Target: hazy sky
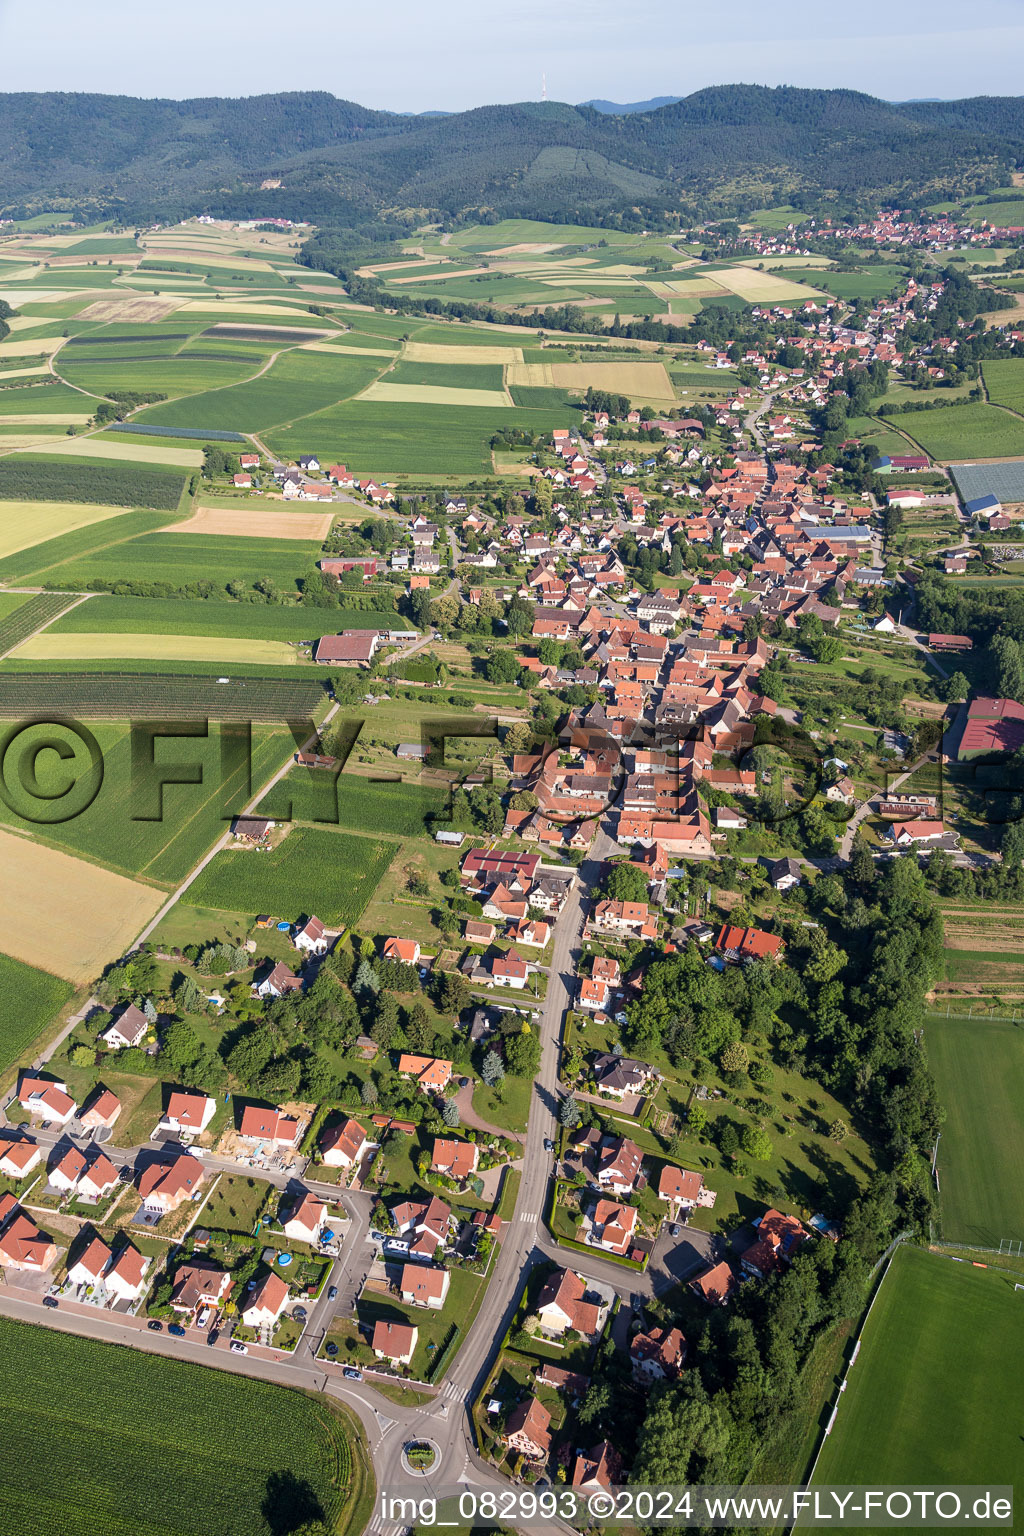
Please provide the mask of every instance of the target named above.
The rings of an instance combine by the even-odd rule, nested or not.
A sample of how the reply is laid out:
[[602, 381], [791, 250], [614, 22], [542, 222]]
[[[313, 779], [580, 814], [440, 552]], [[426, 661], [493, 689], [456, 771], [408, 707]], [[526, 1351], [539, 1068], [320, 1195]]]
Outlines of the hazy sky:
[[249, 95], [282, 90], [324, 89], [371, 107], [410, 111], [456, 110], [491, 102], [537, 99], [546, 73], [548, 97], [573, 103], [593, 97], [627, 102], [733, 82], [851, 87], [891, 99], [1020, 93], [1024, 88], [1024, 8], [1020, 0], [860, 0], [856, 6], [829, 5], [826, 0], [731, 0], [717, 7], [676, 0], [648, 0], [639, 13], [621, 0], [591, 0], [583, 6], [534, 0], [391, 0], [379, 7], [347, 0], [56, 0], [0, 0], [0, 53], [3, 90], [96, 91], [144, 96]]

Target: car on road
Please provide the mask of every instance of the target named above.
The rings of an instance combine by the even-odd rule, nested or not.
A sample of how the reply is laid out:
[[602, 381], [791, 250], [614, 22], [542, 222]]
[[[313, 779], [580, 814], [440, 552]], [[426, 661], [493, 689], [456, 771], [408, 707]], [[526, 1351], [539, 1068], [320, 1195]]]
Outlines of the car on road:
[[240, 1341], [232, 1340], [230, 1347], [230, 1351], [239, 1354], [248, 1355], [248, 1346]]
[[544, 1150], [551, 1153], [554, 1149], [554, 1144], [553, 1140], [549, 1138], [545, 1138], [544, 1143]]
[[184, 1327], [176, 1323], [172, 1323], [168, 1325], [168, 1333], [177, 1337], [185, 1337], [186, 1331]]
[[152, 1318], [147, 1324], [147, 1328], [151, 1331], [163, 1331], [163, 1322]]
[[59, 1302], [57, 1298], [49, 1295], [43, 1298], [43, 1305], [50, 1308], [56, 1308], [59, 1306]]
[[362, 1372], [352, 1367], [343, 1367], [343, 1375], [346, 1379], [359, 1381], [363, 1380]]
[[338, 1290], [337, 1286], [333, 1285], [328, 1288], [328, 1299], [332, 1301], [337, 1299], [338, 1295]]

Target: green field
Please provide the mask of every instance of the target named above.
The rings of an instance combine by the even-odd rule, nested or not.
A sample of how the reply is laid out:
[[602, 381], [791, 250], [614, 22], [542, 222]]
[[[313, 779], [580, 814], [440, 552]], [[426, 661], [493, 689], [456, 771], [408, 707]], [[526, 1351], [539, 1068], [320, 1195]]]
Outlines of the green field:
[[1024, 1031], [1005, 1021], [932, 1017], [925, 1028], [928, 1057], [947, 1116], [939, 1146], [938, 1170], [940, 1180], [943, 1236], [949, 1240], [996, 1247], [1002, 1238], [1024, 1239]]
[[[15, 387], [13, 381], [8, 386], [0, 390], [0, 414], [7, 415], [33, 414], [87, 416], [95, 409], [95, 401], [61, 382]], [[43, 327], [36, 334], [43, 336], [48, 333], [49, 328]]]
[[937, 1488], [956, 1484], [1007, 1485], [1024, 1473], [1020, 1427], [1024, 1406], [1024, 1374], [1020, 1369], [1021, 1297], [1014, 1293], [1014, 1276], [995, 1271], [983, 1272], [922, 1250], [903, 1247], [896, 1252], [863, 1332], [863, 1343], [833, 1429], [818, 1460], [815, 1484], [861, 1484]]
[[177, 508], [184, 486], [183, 474], [128, 464], [99, 464], [43, 457], [35, 458], [20, 455], [0, 461], [0, 500], [67, 501], [77, 503], [161, 509], [167, 511]]
[[[120, 579], [163, 582], [179, 588], [205, 580], [223, 585], [236, 578], [251, 584], [260, 579], [270, 579], [281, 592], [296, 595], [299, 580], [312, 569], [320, 555], [321, 545], [314, 541], [153, 532], [146, 532], [127, 543], [104, 541], [95, 533], [91, 548], [75, 558], [69, 555], [47, 579], [84, 587], [95, 580], [115, 582]], [[10, 560], [33, 564], [33, 556], [44, 562], [47, 545]]]
[[[0, 559], [0, 582], [43, 584], [48, 582], [74, 584], [75, 578], [68, 573], [79, 563], [128, 544], [139, 535], [167, 526], [173, 520], [167, 512], [126, 512], [45, 541]], [[124, 560], [118, 574], [127, 574], [130, 562]]]
[[[134, 796], [130, 731], [126, 723], [94, 722], [90, 727], [103, 755], [102, 779], [94, 800], [78, 815], [58, 824], [39, 827], [19, 816], [17, 794], [0, 811], [1, 824], [45, 835], [48, 841], [129, 874], [168, 884], [180, 881], [228, 826], [231, 814], [237, 813], [251, 796], [242, 765], [222, 777], [220, 769], [221, 730], [211, 725], [208, 739], [171, 739], [158, 742], [155, 760], [161, 764], [202, 764], [203, 783], [168, 784], [163, 791], [162, 813]], [[256, 791], [294, 750], [294, 739], [286, 730], [255, 727], [252, 733], [252, 788]], [[38, 778], [44, 787], [52, 780], [55, 790], [66, 781], [66, 766], [49, 751], [37, 759]], [[46, 726], [35, 727], [40, 741], [51, 733]], [[83, 789], [95, 783], [88, 773]], [[134, 819], [142, 814], [160, 819]]]
[[979, 402], [969, 404], [903, 414], [898, 417], [899, 426], [933, 457], [941, 461], [1024, 456], [1024, 421], [996, 407]]
[[[902, 285], [906, 276], [905, 269], [892, 265], [871, 265], [855, 272], [817, 271], [813, 272], [813, 284], [839, 298], [850, 300], [861, 298], [873, 300], [889, 295], [898, 285]], [[785, 274], [798, 280], [797, 271]]]
[[397, 850], [397, 843], [296, 826], [271, 853], [248, 850], [224, 851], [211, 862], [183, 898], [193, 905], [255, 915], [265, 912], [294, 919], [312, 912], [327, 924], [351, 926], [356, 923]]
[[387, 375], [387, 383], [453, 388], [500, 390], [503, 386], [503, 367], [499, 364], [430, 363], [399, 361]]
[[510, 408], [464, 407], [457, 411], [438, 405], [361, 401], [347, 401], [308, 418], [289, 429], [273, 429], [264, 438], [273, 451], [292, 458], [312, 450], [331, 461], [337, 457], [357, 472], [379, 475], [456, 475], [470, 478], [491, 470], [489, 440], [498, 428], [524, 427], [545, 434], [557, 426], [570, 426], [582, 419], [580, 412], [566, 408], [542, 411]]
[[0, 953], [0, 1073], [5, 1072], [45, 1030], [75, 990], [70, 983]]
[[226, 389], [212, 389], [186, 400], [154, 406], [136, 418], [142, 422], [169, 426], [222, 429], [251, 432], [282, 424], [291, 423], [360, 392], [388, 365], [388, 359], [292, 351], [286, 351], [259, 377]]
[[350, 1484], [362, 1471], [361, 1452], [354, 1470], [350, 1428], [324, 1400], [246, 1377], [6, 1320], [0, 1321], [0, 1339], [9, 1374], [10, 1419], [0, 1484], [5, 1528], [12, 1536], [234, 1536], [278, 1536], [310, 1518], [322, 1519], [330, 1531], [348, 1530]]
[[987, 360], [983, 367], [983, 377], [991, 401], [1018, 412], [1024, 412], [1024, 359]]
[[446, 790], [401, 782], [391, 784], [375, 782], [355, 774], [342, 772], [336, 781], [336, 797], [331, 773], [295, 767], [264, 799], [259, 806], [260, 813], [272, 817], [283, 815], [291, 804], [291, 818], [296, 820], [335, 823], [340, 826], [365, 831], [408, 836], [421, 835], [428, 831], [428, 817], [443, 815], [448, 799]]
[[226, 601], [98, 596], [78, 606], [49, 628], [52, 633], [166, 633], [289, 641], [307, 641], [348, 628], [403, 628], [406, 622], [395, 612], [328, 610], [299, 606], [280, 606]]

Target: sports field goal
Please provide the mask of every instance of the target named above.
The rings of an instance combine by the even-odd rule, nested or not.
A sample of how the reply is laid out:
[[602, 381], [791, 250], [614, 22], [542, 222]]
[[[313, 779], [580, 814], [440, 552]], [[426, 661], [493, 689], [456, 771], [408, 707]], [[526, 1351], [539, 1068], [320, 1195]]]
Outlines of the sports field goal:
[[1000, 1239], [998, 1253], [1004, 1256], [1017, 1257], [1021, 1257], [1024, 1250], [1024, 1243], [1022, 1240]]

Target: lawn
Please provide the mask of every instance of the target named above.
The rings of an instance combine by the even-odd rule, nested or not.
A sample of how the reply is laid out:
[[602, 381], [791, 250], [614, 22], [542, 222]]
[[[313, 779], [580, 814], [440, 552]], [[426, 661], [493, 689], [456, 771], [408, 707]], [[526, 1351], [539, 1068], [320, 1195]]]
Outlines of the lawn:
[[396, 842], [298, 826], [273, 851], [229, 850], [218, 854], [187, 892], [188, 903], [255, 915], [265, 912], [295, 920], [300, 914], [313, 913], [327, 924], [351, 926], [357, 922], [397, 851]]
[[939, 1146], [938, 1168], [941, 1192], [943, 1236], [949, 1240], [996, 1247], [1001, 1238], [1024, 1239], [1024, 1032], [1011, 1023], [992, 1020], [932, 1017], [925, 1028], [928, 1057], [947, 1116]]
[[70, 983], [0, 953], [0, 1074], [26, 1053], [28, 1049], [53, 1021], [74, 990]]
[[0, 1339], [8, 1366], [11, 1415], [0, 1483], [6, 1530], [26, 1536], [167, 1536], [275, 1536], [302, 1519], [321, 1518], [331, 1531], [359, 1530], [367, 1512], [348, 1507], [363, 1498], [364, 1462], [354, 1422], [315, 1397], [240, 1376], [4, 1320], [0, 1321]]
[[443, 815], [449, 799], [447, 790], [406, 782], [375, 782], [360, 775], [342, 772], [335, 781], [331, 773], [295, 767], [260, 803], [259, 813], [273, 817], [289, 817], [295, 820], [329, 823], [366, 832], [379, 832], [397, 836], [415, 836], [429, 832], [429, 817]]
[[210, 1230], [231, 1232], [246, 1235], [252, 1233], [256, 1221], [267, 1205], [267, 1197], [271, 1187], [266, 1182], [240, 1176], [222, 1176], [204, 1207], [201, 1216], [202, 1226]]
[[1015, 1295], [1013, 1278], [995, 1271], [983, 1272], [919, 1249], [901, 1247], [895, 1255], [864, 1328], [860, 1355], [850, 1374], [834, 1428], [818, 1461], [814, 1481], [819, 1484], [865, 1484], [940, 1488], [957, 1484], [1006, 1485], [1021, 1466], [1020, 1422], [1024, 1408], [1024, 1377], [1020, 1370], [1021, 1297]]
[[900, 427], [936, 459], [945, 462], [957, 459], [981, 459], [1024, 455], [1024, 421], [996, 407], [979, 402], [903, 414], [897, 418]]

